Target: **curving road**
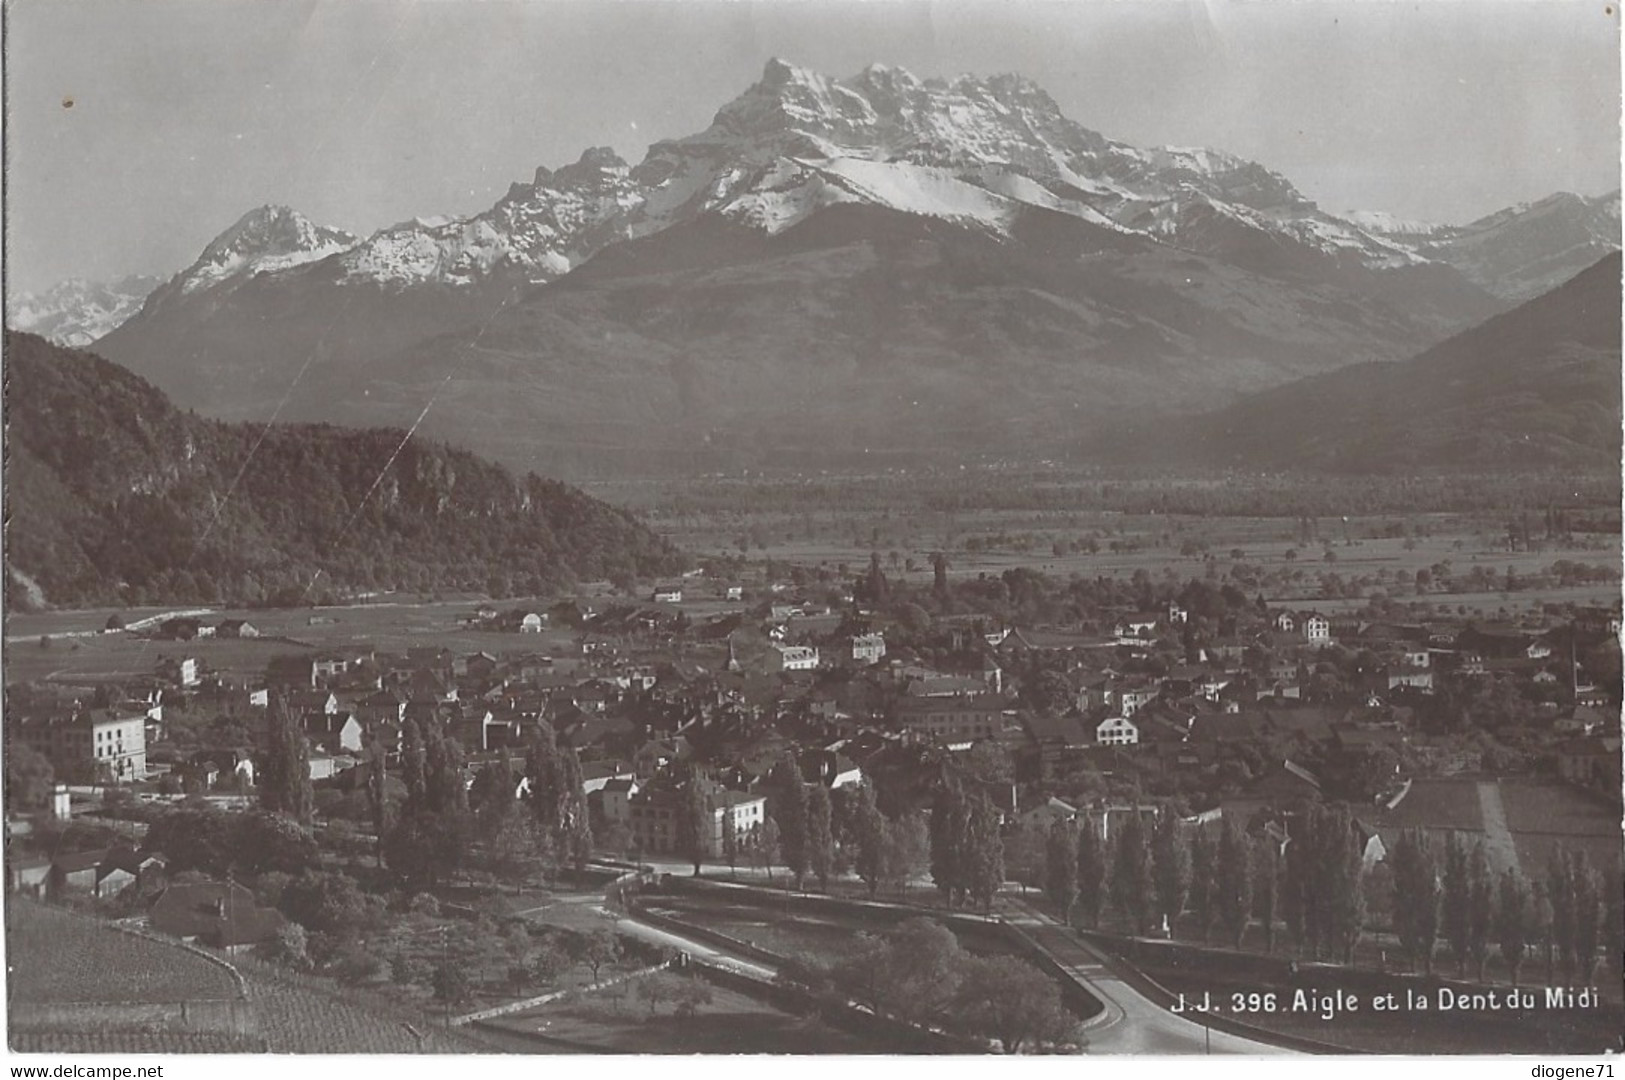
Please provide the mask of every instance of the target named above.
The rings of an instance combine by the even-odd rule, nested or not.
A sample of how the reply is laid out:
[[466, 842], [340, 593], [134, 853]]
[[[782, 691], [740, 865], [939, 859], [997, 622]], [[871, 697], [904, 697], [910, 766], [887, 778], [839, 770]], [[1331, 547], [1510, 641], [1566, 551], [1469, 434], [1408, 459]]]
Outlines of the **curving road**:
[[[1105, 1011], [1085, 1024], [1089, 1053], [1160, 1055], [1215, 1054], [1271, 1056], [1297, 1053], [1282, 1047], [1207, 1028], [1197, 1022], [1175, 1015], [1135, 989], [1112, 971], [1101, 954], [1049, 917], [1021, 900], [1007, 895], [1005, 921], [1020, 927], [1102, 1003]], [[749, 963], [698, 943], [679, 945], [705, 958], [721, 957], [738, 966]], [[655, 870], [687, 876], [692, 870], [692, 864], [651, 860]], [[639, 924], [638, 931], [651, 935], [665, 932]], [[665, 934], [670, 945], [681, 940]], [[626, 930], [630, 919], [621, 923]]]
[[1282, 1055], [1293, 1051], [1212, 1029], [1172, 1013], [1153, 1002], [1113, 973], [1098, 952], [1049, 918], [1019, 900], [1013, 900], [1005, 921], [1019, 926], [1103, 1004], [1104, 1012], [1084, 1025], [1090, 1053], [1161, 1055], [1205, 1054]]
[[603, 915], [615, 919], [614, 926], [617, 932], [638, 938], [656, 945], [677, 949], [707, 963], [766, 981], [772, 981], [778, 973], [775, 969], [719, 950], [713, 946], [640, 922], [635, 915], [615, 915], [600, 906], [596, 909]]

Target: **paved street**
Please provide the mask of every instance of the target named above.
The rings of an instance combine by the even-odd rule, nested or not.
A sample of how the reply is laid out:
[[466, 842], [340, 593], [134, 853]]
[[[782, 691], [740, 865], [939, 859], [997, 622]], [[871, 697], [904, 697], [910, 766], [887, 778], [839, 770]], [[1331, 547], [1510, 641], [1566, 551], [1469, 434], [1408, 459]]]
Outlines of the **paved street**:
[[1117, 1054], [1221, 1054], [1274, 1055], [1292, 1053], [1281, 1048], [1218, 1031], [1210, 1031], [1202, 1025], [1172, 1014], [1121, 980], [1108, 969], [1097, 952], [1048, 917], [1019, 900], [1013, 900], [1005, 920], [1020, 926], [1100, 1000], [1106, 1010], [1085, 1028], [1090, 1052]]
[[[1006, 920], [1020, 926], [1102, 1002], [1105, 1011], [1086, 1026], [1090, 1053], [1169, 1055], [1204, 1054], [1277, 1055], [1294, 1053], [1280, 1047], [1205, 1028], [1202, 1024], [1172, 1014], [1112, 973], [1097, 952], [1046, 915], [1019, 898], [1005, 894]], [[662, 861], [646, 862], [657, 871], [685, 877], [692, 873], [692, 864]], [[689, 950], [698, 955], [722, 955], [697, 944]], [[707, 874], [716, 880], [719, 871], [707, 866]], [[649, 927], [638, 927], [645, 932], [662, 933]], [[623, 919], [623, 930], [634, 924]]]

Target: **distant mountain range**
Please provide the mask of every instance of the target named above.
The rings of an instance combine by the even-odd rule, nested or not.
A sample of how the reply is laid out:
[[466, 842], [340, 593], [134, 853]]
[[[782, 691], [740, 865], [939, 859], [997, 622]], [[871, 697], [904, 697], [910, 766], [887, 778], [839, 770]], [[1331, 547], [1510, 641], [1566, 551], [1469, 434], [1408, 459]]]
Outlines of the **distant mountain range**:
[[1553, 291], [1452, 338], [1407, 362], [1350, 366], [1256, 395], [1220, 412], [1124, 442], [1144, 448], [1153, 459], [1253, 467], [1368, 473], [1440, 469], [1617, 471], [1621, 457], [1621, 257], [1616, 251]]
[[1078, 430], [1209, 409], [1247, 394], [1354, 363], [1403, 359], [1569, 277], [1619, 245], [1619, 199], [1560, 195], [1458, 228], [1399, 222], [1380, 214], [1328, 215], [1267, 167], [1209, 148], [1135, 149], [1076, 124], [1037, 85], [1017, 76], [927, 81], [879, 64], [840, 81], [776, 61], [702, 133], [656, 143], [636, 167], [601, 147], [555, 172], [544, 168], [478, 216], [414, 219], [362, 239], [315, 225], [283, 206], [253, 210], [97, 344], [98, 351], [158, 383], [182, 404], [219, 417], [409, 425], [432, 403], [422, 429], [526, 469], [573, 474], [1044, 452], [1076, 443]]
[[577, 578], [631, 581], [680, 569], [683, 556], [628, 515], [557, 482], [515, 475], [470, 454], [387, 430], [346, 430], [314, 425], [230, 425], [182, 412], [146, 381], [93, 354], [59, 348], [32, 334], [6, 333], [7, 512], [5, 553], [7, 607], [89, 603], [212, 602], [238, 604], [315, 602], [369, 589], [466, 589], [497, 594], [537, 594]]
[[41, 293], [21, 293], [10, 299], [7, 324], [10, 328], [38, 334], [58, 344], [70, 347], [84, 347], [111, 332], [140, 310], [147, 296], [163, 282], [161, 278], [142, 275], [131, 275], [104, 284], [79, 279], [68, 279]]

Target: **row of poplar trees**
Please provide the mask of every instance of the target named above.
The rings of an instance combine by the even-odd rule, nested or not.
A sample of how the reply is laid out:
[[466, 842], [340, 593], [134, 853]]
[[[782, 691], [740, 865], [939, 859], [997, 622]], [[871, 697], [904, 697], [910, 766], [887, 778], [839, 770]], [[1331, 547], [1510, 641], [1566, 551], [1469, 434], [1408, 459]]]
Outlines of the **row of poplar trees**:
[[[794, 878], [796, 889], [802, 889], [809, 874], [817, 877], [825, 890], [836, 865], [836, 849], [830, 793], [822, 784], [806, 784], [792, 754], [787, 752], [769, 773], [767, 811], [772, 824], [772, 842], [760, 839], [771, 860], [775, 843], [777, 854]], [[738, 849], [738, 837], [732, 837], [731, 814], [725, 814], [723, 839], [724, 853], [731, 865]]]
[[1285, 917], [1307, 946], [1323, 951], [1337, 946], [1339, 919], [1347, 919], [1332, 886], [1358, 868], [1357, 853], [1352, 865], [1336, 844], [1305, 845], [1299, 860], [1317, 863], [1301, 889], [1285, 888], [1282, 857], [1276, 845], [1256, 842], [1231, 822], [1218, 830], [1204, 827], [1184, 831], [1175, 815], [1165, 814], [1151, 823], [1138, 809], [1115, 816], [1116, 828], [1108, 833], [1105, 820], [1090, 815], [1077, 822], [1058, 821], [1047, 831], [1045, 850], [1045, 892], [1071, 923], [1080, 919], [1088, 926], [1099, 927], [1105, 915], [1113, 911], [1132, 932], [1142, 936], [1162, 927], [1177, 933], [1182, 924], [1208, 941], [1217, 930], [1238, 946], [1251, 917], [1257, 912], [1272, 952], [1276, 924]]
[[1548, 983], [1559, 972], [1565, 981], [1589, 982], [1596, 969], [1599, 944], [1619, 963], [1625, 926], [1619, 888], [1606, 886], [1583, 852], [1556, 848], [1543, 881], [1530, 882], [1515, 868], [1495, 876], [1483, 841], [1469, 849], [1455, 832], [1441, 844], [1421, 830], [1406, 830], [1387, 854], [1387, 881], [1379, 886], [1364, 864], [1364, 839], [1346, 808], [1316, 805], [1293, 819], [1290, 843], [1269, 834], [1255, 838], [1234, 822], [1188, 827], [1168, 812], [1150, 822], [1140, 811], [1111, 816], [1112, 832], [1096, 817], [1054, 823], [1046, 834], [1043, 889], [1068, 920], [1098, 928], [1109, 913], [1136, 936], [1163, 929], [1173, 936], [1193, 932], [1205, 943], [1216, 936], [1239, 949], [1251, 924], [1259, 925], [1266, 952], [1274, 953], [1280, 928], [1300, 955], [1349, 963], [1367, 928], [1367, 903], [1373, 886], [1387, 889], [1392, 930], [1414, 968], [1431, 974], [1441, 944], [1463, 978], [1470, 968], [1481, 982], [1493, 946], [1515, 984], [1526, 959], [1544, 949]]
[[1527, 959], [1544, 955], [1546, 981], [1550, 984], [1559, 973], [1564, 983], [1590, 983], [1598, 965], [1600, 945], [1619, 964], [1625, 920], [1618, 883], [1611, 889], [1583, 851], [1557, 846], [1551, 854], [1544, 877], [1530, 881], [1516, 867], [1494, 874], [1482, 839], [1469, 849], [1454, 832], [1441, 844], [1425, 832], [1412, 829], [1400, 835], [1388, 857], [1393, 879], [1393, 929], [1413, 965], [1431, 974], [1437, 948], [1442, 944], [1461, 977], [1470, 967], [1480, 982], [1492, 952], [1497, 952], [1510, 980], [1516, 985]]
[[[829, 792], [821, 783], [805, 784], [794, 758], [787, 754], [770, 773], [768, 788], [769, 827], [766, 838], [753, 838], [757, 847], [777, 856], [792, 874], [799, 890], [811, 874], [826, 891], [832, 874], [845, 861], [875, 895], [881, 888], [900, 889], [928, 866], [932, 880], [950, 907], [975, 905], [988, 910], [1005, 877], [999, 813], [982, 792], [967, 789], [954, 777], [945, 778], [933, 803], [929, 824], [916, 812], [888, 818], [877, 807], [874, 788], [865, 781], [852, 794], [842, 834], [837, 838]], [[724, 815], [722, 840], [725, 857], [732, 865], [736, 848], [729, 815]], [[699, 806], [698, 796], [690, 796], [690, 805]], [[696, 809], [683, 816], [698, 819]]]

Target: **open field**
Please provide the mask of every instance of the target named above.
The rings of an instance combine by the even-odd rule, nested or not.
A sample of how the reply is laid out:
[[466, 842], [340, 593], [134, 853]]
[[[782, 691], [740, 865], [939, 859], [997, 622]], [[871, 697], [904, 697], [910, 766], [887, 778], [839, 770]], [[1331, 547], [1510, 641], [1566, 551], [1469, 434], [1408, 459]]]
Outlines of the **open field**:
[[1396, 830], [1417, 827], [1433, 830], [1481, 831], [1484, 826], [1477, 781], [1472, 779], [1446, 779], [1422, 778], [1414, 781], [1404, 799], [1392, 810], [1371, 813], [1371, 822], [1380, 828]]
[[[1334, 572], [1343, 578], [1417, 572], [1448, 561], [1459, 576], [1482, 564], [1501, 577], [1509, 567], [1524, 577], [1546, 571], [1557, 559], [1612, 565], [1619, 563], [1618, 537], [1588, 538], [1585, 543], [1550, 546], [1538, 551], [1506, 551], [1504, 532], [1486, 534], [1467, 521], [1449, 520], [1433, 524], [1443, 532], [1410, 539], [1373, 535], [1391, 524], [1390, 519], [1351, 521], [1348, 539], [1339, 532], [1308, 544], [1297, 538], [1295, 518], [1211, 518], [1115, 515], [1107, 517], [973, 511], [955, 515], [952, 525], [936, 530], [909, 528], [887, 533], [813, 539], [770, 532], [764, 545], [751, 544], [747, 558], [860, 572], [875, 550], [881, 553], [889, 577], [925, 586], [932, 580], [931, 552], [947, 551], [952, 576], [995, 574], [1017, 567], [1029, 567], [1061, 577], [1130, 576], [1141, 569], [1159, 578], [1170, 569], [1183, 578], [1204, 576], [1208, 565], [1241, 562], [1275, 570], [1301, 571], [1307, 584], [1299, 591], [1312, 595], [1321, 572]], [[699, 554], [740, 554], [738, 546], [704, 524], [669, 533], [675, 542]], [[1573, 599], [1618, 592], [1605, 587], [1566, 589]], [[1056, 550], [1092, 540], [1099, 550]], [[1519, 603], [1535, 599], [1530, 592], [1517, 592], [1511, 598]], [[1425, 597], [1439, 602], [1457, 602], [1441, 592]]]
[[[1115, 475], [1042, 463], [1028, 466], [842, 474], [711, 476], [674, 484], [631, 481], [594, 485], [594, 494], [640, 512], [654, 528], [697, 555], [728, 554], [809, 566], [861, 568], [876, 551], [908, 581], [930, 581], [929, 552], [946, 552], [954, 574], [997, 573], [1020, 564], [1064, 576], [1128, 576], [1141, 569], [1156, 575], [1183, 562], [1202, 568], [1204, 554], [1223, 562], [1239, 550], [1244, 560], [1268, 567], [1292, 562], [1310, 573], [1334, 569], [1344, 576], [1412, 571], [1450, 560], [1461, 575], [1477, 560], [1524, 575], [1544, 569], [1557, 558], [1618, 565], [1619, 535], [1607, 525], [1617, 519], [1617, 479], [1555, 477], [1296, 477], [1263, 475], [1163, 476]], [[1603, 531], [1577, 531], [1569, 541], [1546, 536], [1547, 511], [1571, 514]], [[1538, 551], [1507, 551], [1509, 526], [1526, 532]]]
[[434, 1014], [393, 1002], [372, 991], [343, 986], [326, 979], [300, 975], [246, 956], [232, 960], [249, 984], [250, 997], [267, 1049], [274, 1053], [364, 1053], [375, 1054], [488, 1052], [514, 1049], [511, 1045], [489, 1043], [476, 1033], [436, 1024]]
[[[1419, 827], [1432, 834], [1436, 844], [1443, 844], [1451, 832], [1459, 833], [1469, 846], [1482, 837], [1487, 840], [1492, 863], [1498, 871], [1510, 867], [1513, 859], [1525, 875], [1536, 879], [1544, 874], [1548, 859], [1558, 845], [1585, 851], [1592, 864], [1605, 871], [1619, 867], [1625, 850], [1618, 812], [1603, 802], [1561, 783], [1487, 778], [1418, 779], [1405, 799], [1394, 810], [1366, 815], [1389, 842], [1402, 828]], [[1486, 811], [1485, 794], [1492, 809], [1498, 800], [1504, 821], [1492, 821]]]
[[[249, 620], [263, 636], [243, 639], [202, 638], [189, 641], [152, 640], [128, 632], [100, 633], [110, 611], [20, 613], [7, 618], [6, 682], [44, 679], [106, 681], [151, 674], [162, 657], [183, 655], [197, 657], [207, 669], [240, 676], [261, 676], [272, 656], [361, 644], [398, 652], [420, 646], [445, 647], [464, 655], [482, 650], [500, 657], [509, 654], [575, 655], [577, 647], [569, 630], [556, 630], [535, 634], [472, 630], [459, 625], [477, 604], [471, 600], [371, 605], [319, 609], [212, 609], [205, 621], [239, 618]], [[524, 601], [506, 600], [497, 605], [503, 609], [527, 606]], [[39, 644], [41, 635], [51, 636], [48, 645]], [[131, 622], [142, 613], [123, 613]], [[96, 629], [86, 632], [87, 621]]]
[[6, 944], [11, 975], [9, 993], [18, 1000], [33, 1003], [111, 1002], [140, 1003], [234, 1000], [238, 993], [236, 982], [226, 969], [177, 945], [120, 931], [98, 920], [13, 896], [6, 904]]
[[1513, 832], [1534, 832], [1606, 837], [1618, 842], [1622, 836], [1619, 811], [1597, 798], [1564, 784], [1517, 781], [1502, 781], [1501, 788], [1509, 826]]

